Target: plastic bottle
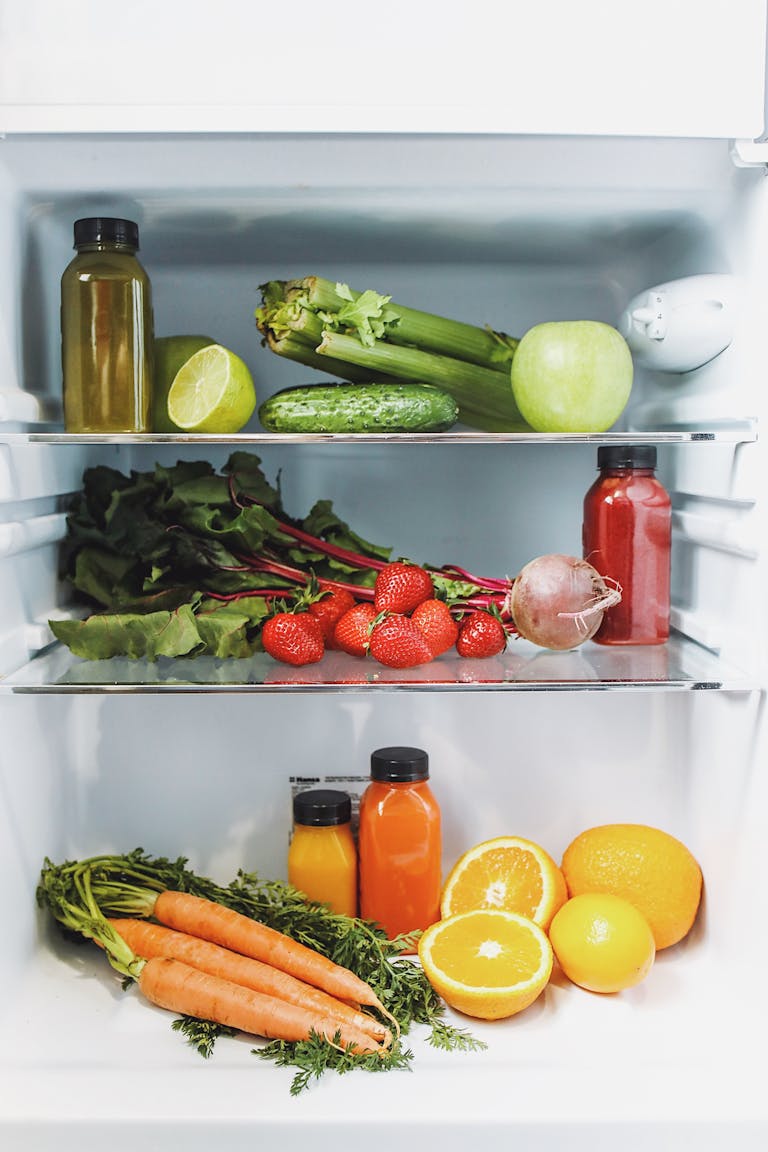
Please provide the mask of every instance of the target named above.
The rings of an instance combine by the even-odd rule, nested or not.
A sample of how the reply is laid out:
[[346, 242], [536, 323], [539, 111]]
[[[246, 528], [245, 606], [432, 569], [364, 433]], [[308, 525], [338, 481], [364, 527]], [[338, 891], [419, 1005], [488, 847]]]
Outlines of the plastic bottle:
[[440, 919], [441, 871], [442, 848], [440, 808], [428, 784], [429, 768], [427, 753], [417, 748], [396, 746], [377, 749], [371, 756], [371, 781], [361, 797], [359, 835], [360, 896], [361, 917], [379, 922], [389, 937], [426, 928]]
[[669, 637], [671, 509], [670, 497], [655, 475], [656, 448], [651, 445], [601, 446], [598, 450], [599, 476], [585, 496], [583, 524], [583, 555], [603, 577], [609, 577], [621, 586], [622, 602], [608, 610], [594, 639], [600, 645], [652, 645], [664, 643]]
[[329, 789], [316, 789], [298, 793], [293, 802], [293, 832], [288, 853], [288, 881], [311, 899], [328, 904], [334, 912], [353, 917], [357, 915], [357, 854], [351, 827], [351, 801], [348, 793]]
[[74, 225], [75, 257], [65, 270], [61, 282], [61, 314], [64, 421], [66, 431], [91, 433], [144, 432], [151, 430], [153, 327], [150, 281], [135, 254], [139, 247], [138, 228], [133, 221], [108, 217], [78, 219]]

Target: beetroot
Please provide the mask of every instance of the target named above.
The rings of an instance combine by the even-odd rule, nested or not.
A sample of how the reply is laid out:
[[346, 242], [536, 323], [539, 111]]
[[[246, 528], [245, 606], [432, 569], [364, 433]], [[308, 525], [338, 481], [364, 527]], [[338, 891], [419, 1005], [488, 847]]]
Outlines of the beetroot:
[[617, 587], [611, 587], [586, 560], [560, 554], [548, 554], [534, 559], [524, 566], [515, 579], [507, 601], [517, 632], [524, 638], [544, 648], [562, 650], [574, 648], [593, 636], [601, 624], [605, 610], [621, 600], [621, 590]]

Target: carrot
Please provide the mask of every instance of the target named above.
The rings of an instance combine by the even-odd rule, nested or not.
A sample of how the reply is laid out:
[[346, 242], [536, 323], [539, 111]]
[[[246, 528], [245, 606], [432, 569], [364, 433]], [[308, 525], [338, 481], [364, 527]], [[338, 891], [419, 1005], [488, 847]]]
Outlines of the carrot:
[[165, 925], [220, 945], [233, 951], [269, 964], [344, 1001], [376, 1009], [393, 1021], [399, 1034], [399, 1024], [381, 1003], [369, 985], [350, 971], [280, 932], [220, 904], [183, 892], [165, 890], [157, 896], [153, 910], [154, 917]]
[[143, 920], [128, 918], [110, 918], [109, 923], [136, 954], [145, 959], [161, 957], [172, 958], [210, 974], [353, 1026], [387, 1046], [391, 1044], [391, 1034], [383, 1024], [323, 991], [271, 966], [195, 936]]
[[156, 957], [146, 961], [139, 976], [138, 983], [143, 994], [151, 1003], [168, 1010], [227, 1026], [248, 1033], [268, 1038], [295, 1041], [310, 1039], [312, 1031], [332, 1043], [364, 1053], [383, 1052], [382, 1048], [369, 1036], [355, 1028], [320, 1013], [305, 1009], [201, 971], [177, 960], [165, 957]]

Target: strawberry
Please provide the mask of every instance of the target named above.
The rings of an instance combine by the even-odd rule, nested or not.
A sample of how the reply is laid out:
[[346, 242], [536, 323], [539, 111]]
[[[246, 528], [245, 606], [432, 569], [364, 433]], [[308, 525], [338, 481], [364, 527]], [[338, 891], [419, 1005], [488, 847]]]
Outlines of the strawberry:
[[370, 627], [377, 614], [373, 604], [369, 602], [359, 602], [345, 612], [336, 623], [333, 638], [333, 647], [354, 656], [362, 657], [366, 655], [369, 643]]
[[469, 613], [461, 622], [456, 647], [460, 656], [465, 657], [483, 658], [493, 656], [502, 652], [506, 646], [507, 640], [506, 630], [500, 618], [488, 611], [476, 610]]
[[431, 577], [427, 571], [417, 565], [402, 561], [397, 561], [388, 564], [378, 572], [374, 586], [374, 604], [378, 612], [387, 611], [403, 614], [411, 613], [421, 602], [434, 597], [434, 589]]
[[427, 663], [434, 658], [426, 638], [418, 626], [410, 617], [400, 613], [385, 613], [375, 622], [371, 632], [369, 647], [372, 656], [381, 664], [394, 668], [408, 668]]
[[262, 630], [262, 642], [265, 651], [275, 659], [283, 663], [298, 666], [315, 663], [322, 659], [325, 649], [322, 631], [320, 625], [313, 615], [306, 611], [299, 612], [279, 611], [265, 621]]
[[325, 591], [309, 604], [308, 610], [317, 620], [320, 625], [326, 647], [333, 647], [333, 635], [336, 624], [342, 615], [355, 605], [356, 601], [351, 593], [344, 588], [334, 586]]
[[411, 618], [423, 633], [435, 658], [448, 650], [456, 643], [459, 632], [458, 625], [452, 616], [449, 608], [445, 601], [434, 599], [429, 599], [421, 603], [414, 609]]

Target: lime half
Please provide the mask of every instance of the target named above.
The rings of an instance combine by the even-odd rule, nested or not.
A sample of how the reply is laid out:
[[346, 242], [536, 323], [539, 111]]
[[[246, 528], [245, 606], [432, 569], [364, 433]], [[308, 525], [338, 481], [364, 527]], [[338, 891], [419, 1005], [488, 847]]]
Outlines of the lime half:
[[247, 423], [256, 408], [256, 392], [248, 366], [235, 354], [218, 343], [201, 348], [185, 362], [176, 374], [168, 394], [167, 406], [169, 419], [184, 431], [226, 434], [239, 432]]
[[168, 417], [167, 404], [168, 392], [178, 371], [191, 356], [203, 347], [216, 343], [214, 338], [203, 335], [193, 334], [189, 335], [174, 335], [154, 338], [153, 413], [153, 431], [160, 433], [172, 433], [181, 430]]

